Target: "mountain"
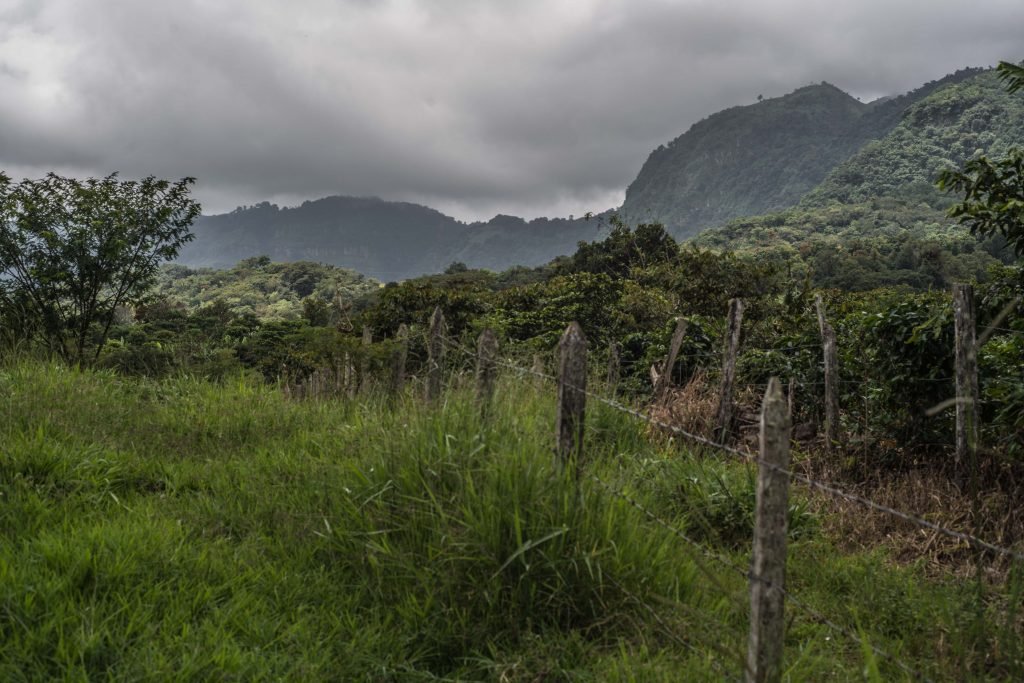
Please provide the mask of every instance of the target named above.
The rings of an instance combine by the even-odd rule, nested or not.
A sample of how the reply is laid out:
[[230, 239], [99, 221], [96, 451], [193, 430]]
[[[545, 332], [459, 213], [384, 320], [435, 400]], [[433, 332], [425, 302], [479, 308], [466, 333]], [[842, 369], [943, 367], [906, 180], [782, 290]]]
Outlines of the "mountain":
[[781, 211], [739, 218], [701, 233], [694, 241], [703, 246], [779, 254], [782, 259], [795, 254], [808, 265], [814, 284], [848, 289], [899, 284], [917, 288], [946, 287], [953, 281], [984, 280], [989, 266], [1016, 260], [1003, 238], [996, 236], [980, 241], [946, 215], [946, 208], [956, 200], [934, 187], [940, 170], [957, 167], [978, 153], [1000, 158], [1011, 146], [1024, 144], [1024, 97], [1008, 94], [993, 72], [986, 71], [943, 86], [903, 108], [898, 123], [881, 139], [870, 141], [828, 173], [825, 179], [794, 206]]
[[433, 272], [448, 259], [454, 245], [465, 242], [468, 227], [435, 210], [416, 204], [384, 201], [376, 198], [329, 197], [306, 202], [296, 208], [283, 208], [267, 203], [237, 209], [231, 213], [201, 217], [194, 225], [195, 240], [185, 247], [179, 256], [179, 262], [192, 266], [229, 267], [247, 257], [265, 255], [276, 261], [314, 261], [352, 268], [377, 279], [394, 280], [425, 272]]
[[934, 184], [941, 169], [960, 167], [965, 161], [979, 154], [1001, 157], [1011, 146], [1024, 144], [1024, 98], [1008, 93], [993, 71], [987, 71], [937, 90], [905, 107], [897, 124], [885, 136], [864, 145], [853, 155], [836, 166], [816, 189], [808, 194], [803, 203], [809, 206], [820, 206], [831, 202], [858, 203], [885, 197], [913, 196], [920, 200], [941, 196]]
[[350, 268], [387, 282], [440, 271], [453, 262], [462, 262], [472, 267], [502, 270], [513, 265], [536, 266], [573, 251], [580, 240], [592, 240], [599, 236], [605, 215], [578, 219], [540, 218], [528, 222], [518, 217], [499, 215], [489, 221], [467, 224], [422, 205], [371, 198], [337, 196], [306, 202], [296, 208], [282, 208], [266, 202], [225, 214], [199, 217], [194, 226], [195, 239], [180, 252], [178, 262], [193, 267], [227, 268], [248, 257], [265, 254], [275, 261], [314, 261]]
[[608, 223], [613, 211], [606, 212], [586, 218], [571, 219], [557, 218], [539, 218], [529, 221], [513, 216], [498, 215], [489, 221], [470, 224], [467, 234], [468, 240], [454, 255], [453, 261], [463, 262], [472, 267], [485, 268], [498, 271], [517, 265], [533, 267], [544, 264], [559, 256], [573, 253], [580, 241], [592, 241], [601, 237], [608, 231]]
[[[828, 83], [803, 87], [785, 96], [724, 110], [696, 124], [672, 142], [653, 151], [629, 189], [619, 213], [624, 223], [663, 222], [676, 237], [692, 237], [705, 228], [727, 226], [703, 239], [705, 243], [739, 248], [777, 239], [795, 245], [815, 230], [824, 230], [841, 240], [850, 234], [835, 216], [857, 215], [858, 234], [899, 226], [909, 240], [922, 225], [931, 236], [950, 227], [941, 210], [949, 202], [932, 187], [939, 169], [955, 166], [979, 151], [995, 155], [1024, 139], [1024, 99], [1007, 94], [991, 70], [965, 69], [901, 95], [863, 103]], [[195, 226], [196, 240], [183, 250], [179, 260], [186, 265], [228, 267], [249, 256], [266, 255], [275, 261], [315, 261], [351, 268], [386, 282], [441, 271], [454, 262], [499, 271], [514, 265], [537, 266], [574, 251], [579, 241], [592, 241], [606, 235], [611, 212], [580, 219], [542, 218], [529, 221], [501, 214], [486, 222], [464, 223], [423, 205], [339, 196], [307, 202], [292, 209], [265, 203], [199, 219]], [[883, 197], [914, 208], [908, 213], [899, 208], [871, 206]], [[825, 213], [836, 203], [858, 207], [854, 212]], [[960, 238], [950, 232], [952, 243], [960, 250]]]
[[626, 193], [625, 201], [620, 213], [627, 223], [661, 221], [677, 237], [690, 237], [706, 227], [722, 224], [737, 217], [756, 215], [793, 206], [820, 183], [837, 167], [871, 140], [884, 137], [897, 127], [905, 110], [940, 88], [972, 78], [982, 71], [968, 69], [927, 84], [907, 94], [863, 103], [828, 83], [803, 87], [785, 96], [724, 110], [700, 121], [672, 142], [653, 151]]

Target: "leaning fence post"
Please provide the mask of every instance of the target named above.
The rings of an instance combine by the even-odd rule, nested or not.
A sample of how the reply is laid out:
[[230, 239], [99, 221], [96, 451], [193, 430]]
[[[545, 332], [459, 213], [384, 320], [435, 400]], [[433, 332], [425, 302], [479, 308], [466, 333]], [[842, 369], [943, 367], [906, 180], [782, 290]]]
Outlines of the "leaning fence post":
[[364, 325], [362, 331], [362, 357], [360, 363], [360, 390], [364, 393], [368, 391], [370, 386], [370, 349], [372, 342], [372, 330], [368, 325]]
[[557, 398], [556, 431], [556, 452], [559, 462], [564, 466], [573, 467], [577, 476], [583, 450], [584, 420], [586, 397], [587, 363], [587, 343], [581, 327], [574, 320], [567, 328], [561, 338], [558, 347], [559, 362]]
[[717, 418], [718, 442], [723, 444], [728, 441], [733, 421], [733, 387], [735, 375], [735, 368], [740, 338], [743, 310], [743, 303], [738, 297], [730, 300], [726, 336], [726, 345], [724, 351], [719, 405]]
[[762, 406], [760, 422], [760, 456], [756, 494], [756, 512], [750, 580], [751, 610], [746, 673], [747, 683], [772, 683], [781, 680], [784, 636], [784, 596], [789, 478], [787, 472], [789, 460], [790, 426], [786, 405], [778, 379], [772, 377], [769, 382]]
[[438, 305], [434, 310], [430, 320], [427, 347], [428, 355], [426, 397], [427, 401], [435, 401], [440, 397], [442, 385], [442, 374], [444, 355], [443, 337], [445, 324], [443, 313]]
[[617, 391], [618, 385], [620, 381], [621, 365], [621, 360], [618, 343], [610, 342], [609, 347], [606, 380], [607, 388], [610, 395], [614, 397]]
[[955, 460], [958, 476], [962, 478], [965, 463], [973, 467], [979, 432], [979, 395], [975, 313], [973, 287], [967, 284], [955, 284], [953, 288], [953, 295], [955, 330], [956, 394], [956, 447]]
[[477, 402], [482, 412], [485, 416], [489, 410], [493, 397], [497, 372], [498, 339], [494, 332], [488, 327], [479, 335], [477, 345], [476, 394]]
[[825, 436], [827, 449], [831, 452], [838, 446], [840, 437], [839, 426], [838, 373], [837, 346], [835, 331], [826, 319], [824, 303], [819, 293], [815, 302], [823, 348], [825, 408]]
[[672, 370], [675, 364], [682, 343], [686, 333], [688, 324], [686, 320], [682, 318], [677, 318], [675, 328], [671, 340], [669, 350], [655, 384], [653, 396], [656, 401], [660, 399], [665, 391], [671, 383]]
[[396, 395], [402, 391], [405, 380], [405, 374], [409, 343], [408, 339], [409, 335], [409, 330], [407, 324], [403, 323], [399, 327], [396, 334], [396, 346], [392, 353], [392, 362], [391, 393]]

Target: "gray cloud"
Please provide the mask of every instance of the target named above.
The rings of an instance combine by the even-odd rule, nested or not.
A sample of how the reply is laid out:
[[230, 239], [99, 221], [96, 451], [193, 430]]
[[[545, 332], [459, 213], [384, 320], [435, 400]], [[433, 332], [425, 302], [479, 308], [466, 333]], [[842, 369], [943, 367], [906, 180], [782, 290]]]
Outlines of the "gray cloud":
[[289, 203], [336, 192], [424, 202], [468, 220], [500, 212], [531, 216], [600, 211], [619, 202], [649, 151], [717, 110], [824, 80], [865, 98], [902, 92], [961, 67], [1024, 57], [1024, 5], [1017, 0], [828, 3], [801, 1], [536, 0], [511, 3], [500, 0], [313, 0], [308, 2], [164, 0], [38, 0], [23, 2], [0, 1], [0, 169], [35, 176], [52, 169], [85, 174], [197, 176], [197, 194], [212, 212], [266, 199]]

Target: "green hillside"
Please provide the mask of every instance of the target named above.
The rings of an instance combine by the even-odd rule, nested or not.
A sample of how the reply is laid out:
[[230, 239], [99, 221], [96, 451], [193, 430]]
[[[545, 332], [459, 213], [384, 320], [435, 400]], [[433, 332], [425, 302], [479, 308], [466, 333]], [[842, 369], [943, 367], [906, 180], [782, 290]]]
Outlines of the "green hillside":
[[834, 201], [845, 203], [867, 202], [880, 197], [908, 196], [915, 198], [923, 192], [939, 195], [933, 186], [941, 170], [961, 166], [967, 159], [980, 154], [1002, 156], [1010, 146], [1024, 144], [1024, 98], [1008, 93], [992, 70], [958, 83], [948, 84], [907, 108], [897, 126], [883, 138], [869, 143], [834, 169], [803, 201], [806, 206], [819, 206]]
[[828, 83], [801, 88], [785, 96], [722, 111], [694, 125], [688, 132], [653, 152], [629, 188], [620, 214], [629, 223], [655, 221], [664, 223], [676, 236], [685, 237], [738, 217], [761, 214], [790, 207], [821, 183], [831, 171], [870, 141], [885, 136], [897, 126], [904, 111], [939, 88], [974, 77], [980, 70], [964, 70], [924, 85], [907, 94], [864, 104]]
[[345, 303], [377, 290], [379, 283], [356, 272], [334, 266], [308, 262], [273, 263], [266, 257], [251, 257], [228, 269], [199, 268], [192, 269], [179, 265], [167, 265], [161, 271], [155, 292], [158, 298], [193, 310], [218, 302], [233, 316], [254, 315], [265, 320], [288, 320], [302, 317], [305, 300], [310, 297], [325, 304]]
[[795, 207], [774, 213], [737, 219], [723, 226], [707, 230], [696, 238], [697, 244], [797, 258], [808, 265], [814, 285], [858, 289], [901, 284], [920, 289], [949, 286], [953, 281], [984, 280], [989, 267], [1014, 260], [1000, 237], [979, 241], [945, 214], [953, 200], [934, 187], [940, 170], [958, 167], [966, 160], [981, 153], [999, 158], [1010, 146], [1024, 144], [1024, 99], [1008, 93], [992, 71], [942, 86], [907, 109], [896, 127], [882, 139], [870, 142], [835, 169]]
[[685, 134], [653, 152], [628, 190], [621, 213], [627, 222], [662, 221], [677, 236], [693, 235], [702, 228], [739, 216], [788, 207], [816, 185], [833, 166], [857, 150], [860, 141], [848, 135], [867, 107], [833, 86], [824, 84], [802, 88], [788, 95], [748, 106], [726, 109], [696, 124]]

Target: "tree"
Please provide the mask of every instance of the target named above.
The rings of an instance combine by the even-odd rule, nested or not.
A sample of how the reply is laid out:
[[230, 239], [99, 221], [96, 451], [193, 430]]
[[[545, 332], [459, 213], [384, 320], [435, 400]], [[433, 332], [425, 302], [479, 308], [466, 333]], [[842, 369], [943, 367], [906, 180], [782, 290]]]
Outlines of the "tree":
[[968, 161], [961, 170], [946, 170], [941, 173], [937, 183], [941, 190], [962, 193], [964, 200], [950, 208], [949, 215], [958, 219], [960, 223], [969, 226], [973, 232], [987, 237], [996, 233], [1001, 234], [1014, 249], [1018, 256], [1024, 255], [1024, 150], [1013, 148], [1004, 158], [994, 161], [982, 156]]
[[1005, 82], [1007, 91], [1011, 93], [1016, 92], [1024, 87], [1024, 65], [1017, 65], [1007, 62], [1001, 62], [997, 68], [999, 79]]
[[563, 273], [603, 273], [615, 278], [626, 278], [633, 268], [645, 268], [665, 263], [678, 263], [680, 247], [660, 223], [640, 224], [633, 231], [614, 215], [611, 220], [613, 230], [602, 242], [579, 242], [577, 250], [560, 269]]
[[[970, 160], [959, 170], [946, 169], [940, 175], [937, 182], [938, 187], [948, 192], [956, 192], [963, 195], [963, 201], [950, 208], [949, 215], [958, 219], [960, 223], [969, 226], [973, 233], [988, 236], [998, 233], [1002, 235], [1018, 256], [1024, 255], [1024, 149], [1012, 148], [1003, 159], [993, 161], [983, 156]], [[1009, 92], [1014, 92], [1024, 87], [1024, 68], [1002, 61], [998, 68], [999, 78], [1004, 81]]]
[[181, 246], [193, 238], [189, 228], [200, 212], [200, 205], [188, 196], [195, 179], [186, 178], [174, 183], [151, 176], [138, 181], [119, 180], [116, 173], [101, 179], [80, 180], [49, 174], [43, 179], [12, 183], [8, 176], [0, 172], [0, 294], [5, 302], [20, 301], [36, 321], [29, 333], [67, 361], [85, 364], [90, 343], [96, 345], [92, 360], [98, 357], [119, 307], [141, 303], [153, 283], [160, 263], [175, 258]]

